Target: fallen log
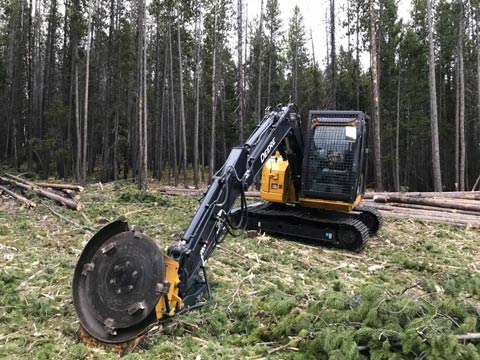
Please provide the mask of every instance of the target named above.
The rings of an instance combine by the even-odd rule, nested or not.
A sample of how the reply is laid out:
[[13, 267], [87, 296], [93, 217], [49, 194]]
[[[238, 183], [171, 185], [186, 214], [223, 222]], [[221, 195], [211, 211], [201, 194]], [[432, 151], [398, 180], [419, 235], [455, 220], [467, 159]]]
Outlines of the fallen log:
[[[159, 192], [165, 195], [175, 196], [178, 195], [196, 196], [200, 196], [204, 193], [206, 189], [187, 189], [167, 188], [163, 188], [159, 190]], [[260, 192], [256, 191], [245, 191], [245, 196], [249, 198], [259, 198], [260, 196]]]
[[72, 184], [51, 183], [41, 182], [36, 182], [34, 183], [36, 186], [54, 189], [63, 190], [61, 191], [67, 190], [71, 190], [79, 192], [83, 192], [85, 190], [83, 186]]
[[0, 190], [9, 195], [15, 199], [26, 205], [28, 207], [32, 207], [32, 208], [37, 206], [38, 205], [34, 202], [2, 186], [0, 186]]
[[460, 335], [456, 335], [457, 340], [460, 341], [480, 341], [480, 333], [465, 333], [467, 334]]
[[443, 208], [440, 210], [440, 208], [438, 207], [423, 205], [410, 204], [398, 203], [393, 203], [391, 202], [387, 204], [390, 206], [401, 208], [413, 209], [429, 211], [440, 211], [443, 213], [463, 214], [468, 215], [480, 216], [479, 212], [473, 211], [463, 210], [447, 208]]
[[423, 205], [445, 208], [464, 210], [472, 211], [476, 211], [480, 212], [480, 205], [477, 201], [471, 200], [467, 200], [459, 201], [459, 199], [449, 199], [427, 198], [421, 198], [405, 196], [377, 196], [373, 197], [375, 202], [384, 203], [390, 203], [392, 202], [401, 203]]
[[364, 196], [365, 199], [372, 199], [376, 196], [381, 196], [396, 197], [401, 196], [421, 198], [440, 198], [455, 199], [476, 200], [480, 200], [480, 191], [466, 191], [460, 192], [407, 192], [403, 193], [399, 192], [366, 192]]
[[386, 217], [392, 217], [411, 218], [424, 220], [439, 223], [451, 224], [465, 226], [480, 227], [480, 216], [476, 215], [455, 214], [443, 212], [443, 208], [436, 211], [430, 211], [415, 209], [400, 208], [392, 206], [389, 204], [383, 204], [375, 203], [374, 207], [381, 211], [382, 215]]
[[[378, 193], [374, 192], [366, 192], [364, 195], [364, 199], [372, 199], [373, 201], [374, 196], [402, 196], [424, 198], [440, 198], [453, 199], [476, 200], [480, 200], [480, 191], [467, 191], [463, 192], [410, 192], [403, 193], [393, 192], [382, 192]], [[206, 189], [182, 189], [171, 187], [165, 187], [158, 191], [166, 195], [201, 195]], [[256, 198], [260, 197], [260, 191], [248, 191], [245, 193], [247, 197]]]
[[480, 228], [480, 222], [470, 222], [465, 220], [455, 219], [441, 219], [437, 217], [432, 217], [423, 215], [415, 214], [404, 214], [395, 212], [381, 211], [382, 215], [389, 218], [395, 218], [417, 220], [424, 221], [441, 224], [457, 226], [461, 227]]
[[76, 210], [83, 209], [84, 205], [72, 199], [66, 198], [45, 189], [35, 186], [35, 184], [29, 181], [25, 180], [13, 175], [7, 174], [6, 175], [13, 179], [2, 177], [0, 179], [3, 181], [26, 190], [30, 190], [35, 192], [41, 196], [54, 200], [63, 205], [71, 209]]

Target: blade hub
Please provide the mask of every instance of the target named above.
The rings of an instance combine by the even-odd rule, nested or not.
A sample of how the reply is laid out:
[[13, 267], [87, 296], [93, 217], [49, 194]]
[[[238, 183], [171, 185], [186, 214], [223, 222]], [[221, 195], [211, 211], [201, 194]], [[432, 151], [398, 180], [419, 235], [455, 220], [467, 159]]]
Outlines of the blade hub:
[[109, 273], [111, 274], [109, 282], [112, 290], [117, 294], [126, 294], [130, 292], [135, 289], [139, 279], [143, 275], [139, 275], [139, 271], [135, 269], [130, 261], [124, 261], [124, 259], [120, 259], [118, 264], [113, 265], [113, 270]]

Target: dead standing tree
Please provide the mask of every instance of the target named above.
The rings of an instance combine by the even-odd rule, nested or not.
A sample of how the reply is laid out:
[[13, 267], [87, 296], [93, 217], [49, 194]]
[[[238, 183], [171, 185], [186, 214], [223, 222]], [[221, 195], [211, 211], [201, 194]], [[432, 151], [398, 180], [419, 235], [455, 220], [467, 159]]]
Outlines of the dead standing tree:
[[239, 131], [239, 138], [241, 143], [243, 143], [244, 139], [243, 129], [244, 125], [245, 111], [245, 99], [244, 78], [243, 55], [243, 24], [242, 20], [243, 6], [242, 0], [237, 0], [237, 95], [238, 103], [237, 120]]
[[371, 61], [373, 104], [373, 117], [374, 139], [373, 139], [375, 170], [375, 184], [376, 191], [383, 191], [382, 165], [381, 146], [380, 123], [379, 85], [378, 78], [377, 44], [376, 37], [377, 37], [376, 24], [376, 16], [374, 6], [375, 0], [370, 0], [369, 6], [370, 18], [370, 47]]
[[441, 171], [440, 164], [439, 133], [438, 126], [437, 101], [435, 71], [435, 57], [434, 50], [433, 31], [432, 8], [432, 0], [427, 0], [428, 35], [429, 49], [429, 76], [431, 124], [432, 158], [433, 176], [434, 190], [438, 192], [442, 191]]
[[184, 92], [183, 69], [183, 63], [182, 48], [181, 35], [180, 20], [181, 12], [179, 11], [177, 15], [177, 30], [178, 46], [179, 66], [180, 88], [180, 117], [182, 148], [183, 159], [184, 187], [188, 189], [187, 176], [187, 165], [188, 167], [187, 158], [186, 132], [185, 108], [184, 103]]
[[145, 13], [146, 9], [145, 0], [140, 0], [138, 4], [138, 31], [137, 76], [137, 95], [138, 107], [137, 111], [138, 141], [138, 163], [137, 186], [139, 190], [147, 190], [148, 186], [147, 175], [147, 120], [146, 78], [146, 44], [145, 21]]
[[89, 89], [90, 60], [90, 54], [92, 31], [92, 0], [89, 0], [87, 10], [87, 17], [88, 15], [87, 24], [87, 37], [86, 58], [85, 81], [85, 89], [84, 110], [83, 131], [82, 164], [81, 177], [81, 181], [82, 185], [85, 185], [87, 176], [87, 156], [88, 134], [88, 111]]
[[211, 134], [210, 161], [209, 168], [209, 179], [212, 179], [215, 169], [215, 161], [216, 139], [216, 129], [215, 125], [217, 104], [217, 73], [216, 64], [218, 40], [217, 31], [217, 3], [214, 6], [214, 31], [213, 54], [212, 77], [212, 111]]

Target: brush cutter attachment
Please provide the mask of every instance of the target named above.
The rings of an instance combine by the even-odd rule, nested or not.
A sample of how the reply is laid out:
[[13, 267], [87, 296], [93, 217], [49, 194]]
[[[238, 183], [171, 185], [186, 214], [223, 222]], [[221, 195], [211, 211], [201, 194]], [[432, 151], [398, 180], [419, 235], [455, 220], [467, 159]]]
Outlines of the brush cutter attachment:
[[102, 228], [87, 244], [78, 262], [74, 273], [73, 284], [73, 302], [82, 327], [88, 335], [104, 343], [121, 343], [134, 340], [146, 332], [158, 319], [155, 309], [160, 300], [165, 294], [165, 265], [164, 256], [155, 242], [144, 234], [141, 228], [135, 227], [130, 227], [124, 219], [119, 219]]

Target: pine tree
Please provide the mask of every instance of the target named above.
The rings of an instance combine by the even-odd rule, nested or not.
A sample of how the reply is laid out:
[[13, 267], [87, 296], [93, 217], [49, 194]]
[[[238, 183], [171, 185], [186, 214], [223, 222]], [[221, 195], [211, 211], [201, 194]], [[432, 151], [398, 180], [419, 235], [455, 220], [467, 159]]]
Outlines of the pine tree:
[[308, 60], [305, 47], [306, 40], [305, 39], [305, 30], [303, 22], [303, 17], [298, 6], [295, 6], [293, 10], [292, 15], [289, 21], [288, 38], [288, 45], [287, 56], [290, 69], [291, 89], [291, 93], [290, 91], [292, 101], [302, 108], [304, 99], [299, 94], [299, 85]]

